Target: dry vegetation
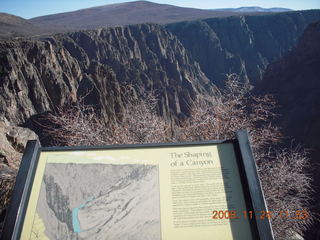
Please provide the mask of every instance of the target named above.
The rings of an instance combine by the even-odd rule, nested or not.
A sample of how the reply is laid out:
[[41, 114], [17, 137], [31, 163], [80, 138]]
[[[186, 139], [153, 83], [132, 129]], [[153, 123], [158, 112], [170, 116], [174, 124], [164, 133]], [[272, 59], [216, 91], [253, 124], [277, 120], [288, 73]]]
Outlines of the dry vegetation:
[[[254, 96], [250, 95], [250, 86], [240, 83], [235, 75], [231, 75], [226, 83], [226, 87], [218, 97], [210, 97], [206, 99], [198, 99], [193, 106], [190, 119], [183, 123], [182, 128], [184, 133], [183, 140], [197, 140], [226, 139], [235, 137], [235, 131], [242, 129], [247, 129], [249, 133], [255, 159], [257, 163], [259, 174], [263, 187], [269, 211], [276, 213], [280, 211], [286, 211], [293, 212], [297, 210], [306, 210], [309, 214], [308, 208], [312, 191], [311, 180], [307, 173], [309, 167], [309, 160], [305, 151], [299, 147], [287, 149], [283, 147], [282, 141], [283, 139], [280, 129], [271, 124], [272, 120], [277, 117], [274, 111], [276, 104], [272, 97], [267, 95], [263, 96]], [[272, 225], [276, 239], [289, 239], [296, 233], [302, 235], [312, 221], [311, 216], [304, 220], [290, 220], [286, 218], [272, 218]]]
[[147, 93], [140, 99], [133, 97], [129, 87], [124, 94], [126, 107], [118, 117], [118, 121], [105, 124], [104, 122], [95, 111], [93, 106], [84, 106], [81, 102], [76, 105], [66, 107], [60, 110], [55, 114], [50, 114], [45, 118], [47, 125], [42, 125], [44, 133], [48, 136], [52, 137], [53, 141], [52, 145], [70, 146], [89, 145], [123, 144], [144, 143], [150, 143], [172, 141], [168, 134], [169, 130], [166, 122], [156, 114], [157, 100], [152, 93]]
[[[306, 173], [308, 166], [308, 159], [301, 149], [287, 149], [281, 148], [282, 136], [278, 128], [271, 124], [271, 120], [276, 116], [273, 112], [275, 104], [271, 96], [264, 96], [256, 97], [250, 95], [250, 86], [239, 83], [236, 75], [230, 75], [225, 87], [217, 97], [199, 97], [191, 107], [191, 116], [185, 121], [173, 124], [168, 123], [157, 115], [157, 101], [153, 94], [146, 95], [141, 100], [129, 96], [126, 110], [120, 115], [117, 122], [106, 124], [100, 120], [99, 114], [94, 111], [92, 107], [80, 104], [72, 107], [61, 109], [58, 113], [49, 115], [46, 120], [48, 124], [44, 128], [45, 133], [53, 138], [55, 145], [96, 145], [141, 143], [179, 141], [192, 141], [222, 139], [234, 138], [236, 130], [243, 129], [248, 129], [255, 157], [258, 167], [269, 210], [274, 211], [287, 210], [291, 211], [300, 210], [308, 210], [309, 198], [312, 191], [310, 184], [311, 180]], [[272, 219], [273, 230], [277, 239], [288, 239], [295, 233], [301, 234], [311, 222], [311, 218], [303, 220], [290, 220], [283, 218]]]

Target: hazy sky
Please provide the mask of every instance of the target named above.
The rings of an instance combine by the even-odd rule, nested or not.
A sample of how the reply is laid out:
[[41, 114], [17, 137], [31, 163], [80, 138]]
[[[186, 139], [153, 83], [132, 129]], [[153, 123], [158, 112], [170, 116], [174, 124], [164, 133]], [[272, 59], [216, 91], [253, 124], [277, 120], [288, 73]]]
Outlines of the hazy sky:
[[[122, 1], [124, 0], [0, 0], [0, 12], [4, 12], [20, 16], [26, 18], [30, 18], [38, 16], [62, 12], [77, 10], [79, 9], [97, 6], [115, 3], [127, 2], [131, 0]], [[154, 0], [153, 2], [170, 4], [180, 6], [206, 9], [223, 8], [232, 8], [244, 6], [259, 6], [268, 8], [273, 7], [279, 7], [290, 8], [295, 10], [310, 9], [320, 9], [320, 0], [223, 0], [225, 1], [217, 0]]]

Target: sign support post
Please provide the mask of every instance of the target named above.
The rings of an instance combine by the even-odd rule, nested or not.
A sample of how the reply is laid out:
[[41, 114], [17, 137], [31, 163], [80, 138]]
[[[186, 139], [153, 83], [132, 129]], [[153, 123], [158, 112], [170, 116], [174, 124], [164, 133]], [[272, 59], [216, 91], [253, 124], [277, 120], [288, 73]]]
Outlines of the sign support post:
[[[241, 130], [236, 133], [240, 151], [242, 158], [247, 180], [250, 193], [252, 201], [253, 208], [255, 211], [259, 211], [268, 212], [267, 207], [264, 196], [260, 180], [259, 179], [257, 167], [254, 158], [250, 142], [249, 136], [247, 130]], [[266, 219], [256, 219], [257, 226], [261, 240], [267, 240], [274, 239], [273, 233], [269, 219], [265, 218]], [[256, 214], [256, 218], [258, 217]]]
[[26, 211], [28, 200], [30, 193], [33, 179], [40, 151], [40, 143], [36, 140], [28, 141], [21, 161], [20, 167], [18, 172], [9, 207], [6, 216], [2, 234], [0, 238], [4, 240], [15, 239], [19, 239], [18, 237], [20, 234], [24, 217]]

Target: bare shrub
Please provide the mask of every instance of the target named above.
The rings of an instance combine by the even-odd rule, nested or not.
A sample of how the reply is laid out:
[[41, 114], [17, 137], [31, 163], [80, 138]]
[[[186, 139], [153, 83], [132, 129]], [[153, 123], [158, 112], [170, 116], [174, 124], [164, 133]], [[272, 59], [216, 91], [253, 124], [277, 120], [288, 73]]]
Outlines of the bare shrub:
[[91, 145], [122, 144], [145, 143], [162, 142], [169, 141], [168, 134], [169, 130], [166, 123], [163, 118], [159, 117], [156, 112], [157, 101], [153, 93], [147, 93], [140, 98], [134, 97], [129, 90], [125, 90], [124, 97], [126, 103], [126, 107], [121, 113], [116, 121], [111, 121], [106, 124], [92, 106], [84, 106], [81, 102], [76, 105], [70, 105], [59, 110], [55, 113], [52, 113], [45, 117], [47, 124], [42, 126], [45, 134], [53, 137], [56, 145], [72, 146]]
[[[280, 130], [270, 123], [277, 116], [273, 113], [276, 105], [272, 97], [268, 95], [262, 96], [251, 96], [249, 85], [239, 82], [237, 75], [229, 75], [225, 87], [217, 96], [200, 96], [191, 107], [191, 116], [183, 122], [174, 125], [175, 134], [171, 134], [173, 130], [162, 118], [157, 115], [156, 108], [157, 101], [153, 94], [147, 94], [142, 98], [134, 98], [128, 92], [126, 108], [118, 117], [117, 121], [106, 124], [100, 120], [99, 115], [90, 107], [79, 104], [70, 108], [61, 109], [57, 114], [51, 114], [48, 118], [48, 125], [43, 129], [47, 134], [55, 138], [58, 143], [71, 146], [76, 145], [121, 144], [155, 142], [212, 140], [217, 139], [229, 139], [235, 137], [235, 132], [240, 129], [248, 129], [255, 157], [269, 210], [273, 212], [304, 210], [308, 211], [309, 197], [311, 193], [311, 180], [305, 172], [308, 167], [308, 159], [303, 151], [296, 149], [281, 149], [282, 136]], [[271, 218], [271, 220], [275, 235], [277, 239], [288, 239], [296, 233], [302, 234], [302, 231], [306, 229], [312, 218], [303, 219]]]
[[250, 95], [250, 85], [240, 82], [237, 75], [232, 74], [228, 76], [225, 87], [218, 96], [213, 96], [199, 97], [194, 103], [191, 109], [191, 117], [182, 123], [183, 132], [182, 139], [199, 141], [200, 140], [225, 139], [234, 138], [236, 130], [243, 129], [248, 129], [254, 151], [256, 162], [263, 158], [265, 150], [281, 141], [282, 136], [279, 129], [271, 124], [272, 119], [276, 116], [273, 111], [276, 106], [274, 99], [270, 95], [258, 96], [254, 96]]
[[[311, 179], [306, 173], [309, 165], [307, 154], [298, 148], [294, 149], [286, 149], [280, 146], [283, 138], [280, 129], [271, 124], [272, 120], [277, 116], [274, 112], [276, 104], [272, 97], [268, 95], [262, 96], [254, 96], [250, 95], [250, 87], [243, 83], [239, 82], [237, 75], [230, 75], [227, 80], [225, 89], [222, 90], [220, 95], [197, 99], [191, 109], [191, 116], [182, 124], [181, 139], [197, 141], [201, 140], [224, 139], [235, 138], [235, 132], [240, 129], [247, 129], [249, 133], [254, 155], [257, 165], [269, 210], [274, 213], [289, 211], [290, 217], [297, 211], [304, 210], [311, 214], [308, 208], [312, 191], [311, 184]], [[296, 233], [301, 234], [310, 224], [312, 220], [312, 215], [304, 219], [289, 219], [285, 217], [272, 218], [271, 220], [276, 239], [284, 240], [291, 237]]]
[[[283, 149], [274, 153], [274, 157], [270, 157], [259, 164], [259, 173], [262, 182], [266, 200], [270, 211], [278, 213], [282, 210], [281, 214], [284, 216], [289, 213], [290, 218], [284, 217], [272, 218], [272, 223], [274, 232], [278, 239], [287, 239], [297, 233], [302, 235], [304, 230], [311, 224], [312, 216], [309, 216], [310, 212], [308, 208], [310, 197], [310, 193], [312, 193], [311, 182], [312, 179], [306, 174], [306, 171], [309, 166], [309, 160], [306, 153], [298, 147], [294, 149]], [[289, 219], [293, 217], [300, 217], [304, 219]]]

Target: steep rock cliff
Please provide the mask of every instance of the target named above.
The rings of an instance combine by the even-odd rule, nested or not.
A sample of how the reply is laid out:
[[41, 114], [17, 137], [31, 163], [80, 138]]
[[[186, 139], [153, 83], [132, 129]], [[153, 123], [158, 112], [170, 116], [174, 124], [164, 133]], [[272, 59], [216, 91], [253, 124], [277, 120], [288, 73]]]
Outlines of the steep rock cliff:
[[279, 111], [283, 114], [280, 120], [283, 127], [287, 135], [295, 137], [300, 142], [302, 142], [320, 153], [320, 145], [318, 139], [320, 132], [320, 125], [318, 120], [320, 116], [319, 106], [320, 102], [320, 48], [319, 44], [320, 38], [320, 21], [312, 24], [308, 27], [299, 41], [297, 48], [292, 51], [280, 60], [270, 65], [267, 69], [261, 83], [256, 88], [256, 93], [269, 93], [273, 94], [279, 103], [280, 107]]
[[202, 70], [211, 81], [218, 86], [222, 86], [225, 79], [225, 75], [229, 73], [236, 73], [240, 75], [243, 81], [249, 81], [254, 85], [261, 80], [262, 75], [268, 64], [278, 59], [295, 46], [299, 38], [308, 24], [320, 20], [320, 10], [309, 10], [307, 11], [299, 11], [261, 16], [243, 16], [235, 17], [206, 19], [192, 22], [185, 22], [169, 24], [167, 28], [175, 34], [191, 54], [194, 59], [199, 63]]
[[39, 40], [0, 41], [0, 113], [4, 118], [13, 123], [22, 124], [33, 115], [53, 110], [66, 104], [77, 100], [80, 95], [87, 95], [87, 100], [98, 108], [106, 121], [114, 117], [123, 106], [121, 95], [121, 85], [130, 84], [134, 86], [138, 95], [145, 90], [154, 90], [159, 97], [159, 113], [168, 118], [178, 117], [188, 114], [188, 105], [198, 93], [214, 91], [214, 87], [200, 69], [197, 63], [190, 59], [185, 49], [176, 37], [161, 26], [148, 24], [131, 26], [61, 34]]
[[[301, 143], [308, 149], [311, 154], [312, 166], [315, 190], [314, 203], [314, 207], [313, 212], [319, 214], [320, 210], [319, 198], [320, 196], [320, 188], [319, 184], [320, 180], [319, 172], [320, 168], [319, 165], [320, 145], [319, 139], [320, 131], [320, 125], [319, 121], [320, 115], [320, 47], [320, 21], [312, 24], [308, 27], [299, 41], [297, 48], [292, 51], [280, 60], [270, 65], [267, 69], [263, 78], [262, 82], [258, 84], [255, 91], [260, 94], [270, 93], [274, 95], [280, 106], [278, 111], [281, 115], [279, 118], [279, 124], [284, 130], [287, 136], [294, 137], [296, 143]], [[308, 239], [318, 239], [320, 236], [320, 225], [318, 221], [314, 221], [314, 225], [308, 233]]]

